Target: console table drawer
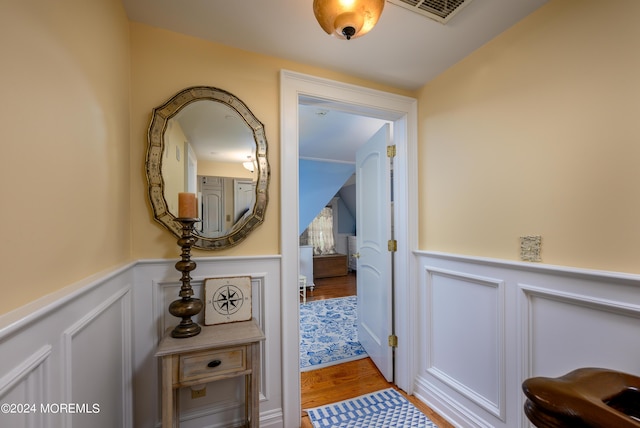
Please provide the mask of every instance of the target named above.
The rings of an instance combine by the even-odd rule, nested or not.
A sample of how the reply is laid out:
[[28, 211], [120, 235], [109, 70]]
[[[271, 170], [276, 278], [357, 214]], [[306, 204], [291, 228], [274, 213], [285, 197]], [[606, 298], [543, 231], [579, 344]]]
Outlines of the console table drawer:
[[247, 369], [246, 364], [246, 347], [236, 347], [220, 350], [180, 355], [180, 365], [178, 381], [181, 383], [205, 379], [212, 376], [218, 378], [227, 375], [234, 375]]

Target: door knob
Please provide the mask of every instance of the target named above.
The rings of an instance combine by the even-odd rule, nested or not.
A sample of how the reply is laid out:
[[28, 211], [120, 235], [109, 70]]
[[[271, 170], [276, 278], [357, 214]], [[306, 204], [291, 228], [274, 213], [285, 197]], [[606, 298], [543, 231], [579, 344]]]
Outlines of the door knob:
[[357, 259], [360, 258], [360, 254], [359, 253], [355, 253], [350, 256]]

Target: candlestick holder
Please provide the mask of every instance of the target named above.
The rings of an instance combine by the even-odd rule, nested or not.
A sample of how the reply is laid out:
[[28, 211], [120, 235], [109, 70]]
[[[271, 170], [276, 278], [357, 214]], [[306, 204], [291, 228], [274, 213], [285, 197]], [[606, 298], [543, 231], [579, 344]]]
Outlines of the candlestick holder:
[[177, 338], [185, 338], [198, 335], [202, 328], [196, 323], [192, 321], [191, 317], [197, 315], [203, 309], [203, 304], [201, 300], [193, 297], [193, 290], [190, 283], [191, 279], [190, 272], [196, 268], [196, 263], [191, 260], [191, 248], [196, 240], [193, 235], [194, 223], [199, 222], [201, 219], [193, 218], [179, 218], [175, 219], [182, 224], [182, 235], [177, 242], [182, 247], [181, 260], [177, 262], [175, 266], [178, 271], [182, 272], [181, 280], [182, 284], [179, 294], [181, 299], [172, 302], [169, 307], [169, 313], [183, 320], [174, 329], [171, 333], [171, 336]]

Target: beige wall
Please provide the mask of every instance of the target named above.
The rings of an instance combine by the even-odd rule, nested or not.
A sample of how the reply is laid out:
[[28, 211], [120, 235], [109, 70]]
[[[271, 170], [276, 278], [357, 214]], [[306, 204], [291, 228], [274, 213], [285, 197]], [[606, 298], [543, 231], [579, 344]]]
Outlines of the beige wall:
[[164, 151], [162, 155], [162, 177], [165, 184], [165, 197], [167, 204], [168, 210], [173, 213], [178, 213], [178, 193], [187, 191], [185, 178], [187, 169], [187, 157], [188, 144], [187, 139], [180, 125], [177, 121], [172, 121], [172, 126], [167, 128], [165, 136], [165, 144]]
[[424, 87], [419, 96], [420, 116], [420, 249], [519, 260], [519, 235], [542, 234], [542, 257], [544, 263], [636, 273], [640, 273], [640, 166], [640, 128], [637, 123], [640, 110], [640, 26], [636, 23], [640, 13], [640, 3], [636, 0], [552, 0], [537, 12], [477, 51]]
[[198, 175], [242, 178], [255, 179], [254, 175], [258, 172], [253, 173], [243, 167], [241, 163], [235, 162], [198, 161], [197, 171]]
[[265, 222], [238, 246], [228, 250], [209, 252], [195, 250], [192, 254], [199, 256], [280, 254], [280, 196], [280, 131], [279, 74], [281, 69], [286, 69], [410, 96], [405, 92], [329, 71], [235, 49], [137, 23], [131, 23], [132, 75], [132, 121], [131, 136], [133, 249], [135, 258], [176, 258], [179, 254], [176, 239], [161, 225], [153, 220], [147, 194], [144, 167], [148, 129], [151, 111], [185, 87], [199, 85], [215, 86], [230, 92], [242, 100], [259, 120], [264, 124], [268, 143], [268, 158], [271, 169], [271, 179], [269, 187], [269, 201]]
[[[282, 68], [411, 96], [417, 95], [322, 69], [249, 53], [127, 21], [119, 0], [14, 1], [3, 4], [0, 16], [0, 51], [3, 67], [0, 110], [3, 132], [0, 178], [3, 233], [0, 314], [119, 263], [141, 258], [178, 257], [175, 239], [151, 218], [143, 166], [150, 111], [187, 85], [211, 85], [230, 91], [243, 100], [266, 127], [271, 168], [270, 201], [265, 223], [243, 244], [225, 252], [194, 252], [198, 255], [279, 254], [279, 137], [279, 72]], [[542, 234], [544, 263], [638, 273], [640, 200], [637, 188], [640, 178], [637, 114], [640, 110], [640, 55], [640, 29], [633, 18], [640, 16], [640, 1], [615, 0], [615, 8], [596, 0], [552, 0], [548, 5], [449, 70], [420, 91], [420, 248], [517, 260], [519, 235]]]
[[0, 5], [0, 61], [2, 65], [0, 84], [0, 121], [2, 130], [0, 180], [2, 243], [0, 251], [0, 314], [4, 313], [107, 268], [130, 260], [129, 183], [129, 57], [128, 23], [120, 0], [63, 0], [52, 2], [48, 0], [8, 0]]

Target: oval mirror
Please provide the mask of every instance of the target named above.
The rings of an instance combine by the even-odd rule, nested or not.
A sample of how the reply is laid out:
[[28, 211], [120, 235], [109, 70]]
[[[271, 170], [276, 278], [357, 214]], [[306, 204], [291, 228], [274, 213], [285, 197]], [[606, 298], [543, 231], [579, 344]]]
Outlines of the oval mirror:
[[213, 87], [200, 86], [184, 89], [166, 102], [153, 110], [149, 129], [146, 168], [149, 196], [155, 220], [162, 224], [177, 237], [181, 236], [181, 225], [176, 219], [178, 212], [178, 192], [196, 193], [198, 197], [198, 211], [200, 220], [194, 231], [196, 241], [193, 247], [208, 250], [224, 249], [236, 245], [247, 237], [249, 233], [263, 222], [268, 199], [267, 189], [270, 175], [267, 157], [267, 143], [263, 125], [242, 101], [229, 92]]

